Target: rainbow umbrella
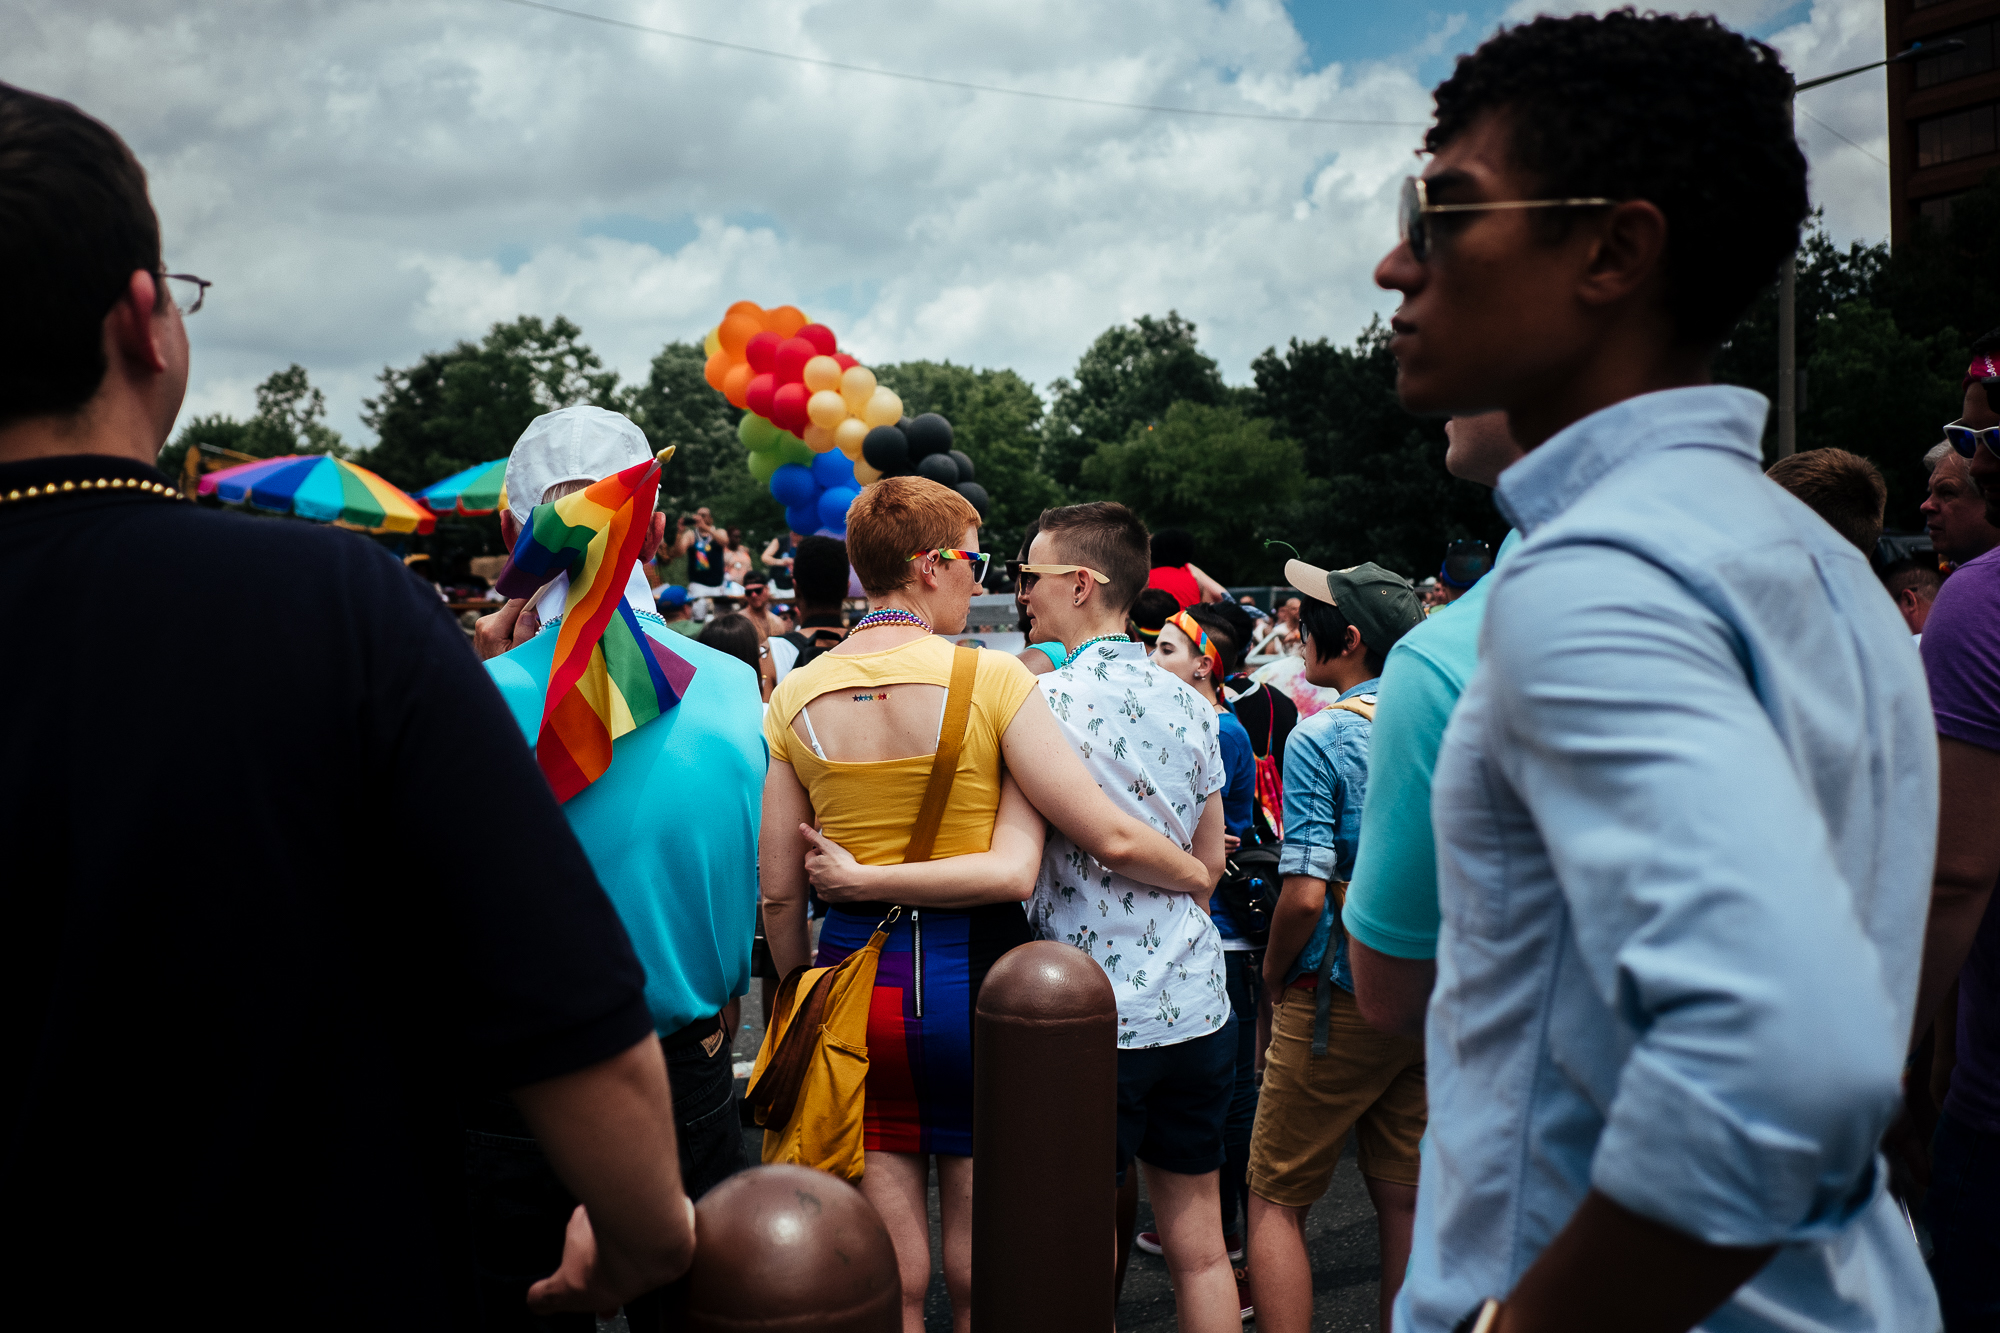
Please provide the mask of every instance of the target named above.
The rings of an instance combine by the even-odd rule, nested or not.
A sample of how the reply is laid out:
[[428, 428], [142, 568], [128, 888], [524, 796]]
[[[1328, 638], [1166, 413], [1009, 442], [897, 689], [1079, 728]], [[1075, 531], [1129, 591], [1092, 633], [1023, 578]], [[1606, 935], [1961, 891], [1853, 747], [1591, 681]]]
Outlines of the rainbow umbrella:
[[460, 471], [416, 493], [415, 498], [424, 502], [433, 512], [466, 515], [492, 514], [500, 507], [500, 497], [504, 483], [507, 459], [502, 458]]
[[330, 455], [291, 455], [242, 464], [208, 474], [199, 482], [199, 492], [232, 504], [246, 504], [254, 508], [371, 532], [431, 532], [436, 516], [416, 500], [367, 469]]

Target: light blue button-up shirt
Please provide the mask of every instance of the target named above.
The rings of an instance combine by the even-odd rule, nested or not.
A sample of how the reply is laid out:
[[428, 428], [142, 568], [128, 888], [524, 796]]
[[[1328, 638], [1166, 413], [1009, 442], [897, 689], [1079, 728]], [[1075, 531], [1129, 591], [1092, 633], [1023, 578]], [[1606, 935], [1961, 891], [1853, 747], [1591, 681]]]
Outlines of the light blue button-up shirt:
[[[1281, 876], [1305, 876], [1340, 882], [1350, 880], [1356, 858], [1367, 787], [1371, 721], [1348, 709], [1327, 708], [1297, 723], [1285, 746], [1284, 834], [1278, 870]], [[1329, 944], [1337, 951], [1328, 973], [1335, 984], [1352, 993], [1345, 932], [1337, 927], [1336, 897], [1330, 888], [1313, 934], [1285, 977], [1286, 983], [1319, 969]], [[1374, 704], [1380, 678], [1372, 678], [1338, 694], [1337, 702], [1358, 699]]]
[[1934, 1330], [1940, 1321], [1931, 1285], [1875, 1150], [1894, 1113], [1912, 1015], [1937, 823], [1937, 758], [1926, 685], [1898, 615], [1860, 553], [1759, 471], [1764, 399], [1740, 388], [1704, 387], [1641, 395], [1564, 429], [1502, 475], [1498, 503], [1525, 538], [1490, 592], [1477, 670], [1447, 730], [1432, 793], [1443, 923], [1426, 1034], [1430, 1106], [1412, 1262], [1395, 1310], [1397, 1330], [1446, 1330], [1482, 1297], [1508, 1293], [1593, 1187], [1628, 1209], [1714, 1244], [1781, 1246], [1776, 1258], [1701, 1326], [1708, 1330]]

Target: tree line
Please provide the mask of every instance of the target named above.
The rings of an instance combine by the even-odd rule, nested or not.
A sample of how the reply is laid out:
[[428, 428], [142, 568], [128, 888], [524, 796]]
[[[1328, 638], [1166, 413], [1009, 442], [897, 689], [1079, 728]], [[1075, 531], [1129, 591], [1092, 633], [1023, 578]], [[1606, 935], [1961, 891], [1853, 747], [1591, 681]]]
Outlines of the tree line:
[[[1449, 541], [1470, 535], [1497, 544], [1506, 527], [1486, 490], [1445, 473], [1443, 422], [1409, 415], [1396, 401], [1387, 327], [1376, 318], [1346, 346], [1324, 338], [1267, 348], [1251, 365], [1251, 384], [1230, 386], [1199, 342], [1195, 324], [1173, 311], [1105, 329], [1044, 395], [1014, 371], [921, 360], [872, 367], [912, 414], [941, 412], [994, 500], [982, 545], [1012, 555], [1026, 525], [1046, 506], [1092, 499], [1120, 499], [1156, 528], [1183, 527], [1197, 539], [1202, 566], [1226, 584], [1278, 583], [1288, 546], [1312, 562], [1337, 568], [1370, 560], [1419, 579], [1435, 570]], [[192, 444], [260, 457], [290, 452], [340, 452], [409, 491], [506, 452], [534, 415], [582, 402], [626, 412], [656, 447], [677, 446], [662, 479], [662, 507], [678, 514], [705, 505], [757, 547], [784, 529], [782, 510], [745, 468], [735, 409], [705, 383], [699, 343], [667, 342], [640, 381], [620, 384], [569, 319], [526, 316], [403, 367], [385, 367], [362, 415], [377, 442], [354, 450], [324, 423], [324, 400], [296, 364], [259, 388], [257, 413], [246, 422], [219, 415], [190, 420], [161, 459], [170, 472]], [[1838, 446], [1874, 460], [1890, 481], [1890, 528], [1918, 530], [1925, 481], [1920, 457], [1958, 413], [1959, 379], [1971, 340], [1999, 321], [2000, 181], [1958, 198], [1946, 226], [1924, 228], [1901, 247], [1832, 244], [1816, 217], [1800, 253], [1797, 285], [1800, 449]], [[1716, 357], [1716, 379], [1776, 395], [1776, 285], [1751, 310]], [[444, 518], [429, 543], [446, 569], [462, 556], [501, 551], [496, 521]]]

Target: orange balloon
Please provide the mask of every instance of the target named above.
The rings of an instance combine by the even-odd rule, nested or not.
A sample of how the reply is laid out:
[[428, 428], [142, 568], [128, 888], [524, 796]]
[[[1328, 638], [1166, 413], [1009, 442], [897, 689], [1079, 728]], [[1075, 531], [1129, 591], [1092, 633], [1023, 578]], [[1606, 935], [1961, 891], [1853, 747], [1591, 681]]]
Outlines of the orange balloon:
[[726, 311], [725, 315], [747, 314], [759, 320], [760, 326], [764, 316], [764, 311], [756, 303], [744, 300], [732, 304]]
[[730, 366], [719, 387], [729, 403], [739, 408], [747, 406], [747, 389], [754, 373], [747, 362], [738, 362]]
[[718, 352], [708, 358], [704, 367], [704, 378], [711, 388], [720, 390], [723, 386], [725, 377], [732, 365], [731, 359], [724, 353]]
[[806, 427], [802, 437], [804, 443], [816, 453], [826, 453], [835, 447], [834, 433], [829, 428], [816, 424], [811, 424]]
[[863, 459], [855, 459], [854, 464], [854, 471], [856, 478], [864, 486], [870, 485], [882, 478], [883, 474]]
[[810, 321], [806, 315], [794, 307], [788, 305], [776, 308], [766, 313], [764, 327], [785, 339], [794, 335]]
[[726, 316], [717, 330], [718, 340], [722, 351], [733, 361], [743, 360], [745, 346], [751, 337], [762, 331], [762, 323], [751, 315], [740, 313]]

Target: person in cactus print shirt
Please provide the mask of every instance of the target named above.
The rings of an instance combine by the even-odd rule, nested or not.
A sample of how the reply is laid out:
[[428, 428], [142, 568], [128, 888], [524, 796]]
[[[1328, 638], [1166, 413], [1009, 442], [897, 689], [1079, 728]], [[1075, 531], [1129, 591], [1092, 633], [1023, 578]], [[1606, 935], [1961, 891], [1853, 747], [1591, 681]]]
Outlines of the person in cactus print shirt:
[[[1219, 1174], [1225, 1160], [1224, 1127], [1234, 1082], [1235, 1040], [1220, 938], [1208, 912], [1208, 897], [1156, 889], [1110, 871], [1051, 828], [1029, 912], [1036, 935], [1070, 944], [1097, 960], [1110, 979], [1118, 1002], [1118, 1180], [1136, 1157], [1141, 1162], [1173, 1283], [1180, 1328], [1198, 1333], [1241, 1328], [1241, 1312], [1220, 1226]], [[1036, 681], [1086, 769], [1114, 802], [1205, 862], [1213, 884], [1223, 870], [1225, 772], [1213, 707], [1185, 683], [1149, 662], [1144, 647], [1126, 637], [1127, 614], [1149, 575], [1149, 541], [1144, 525], [1121, 504], [1097, 503], [1046, 511], [1019, 576], [1038, 635], [1064, 644], [1065, 662]]]

